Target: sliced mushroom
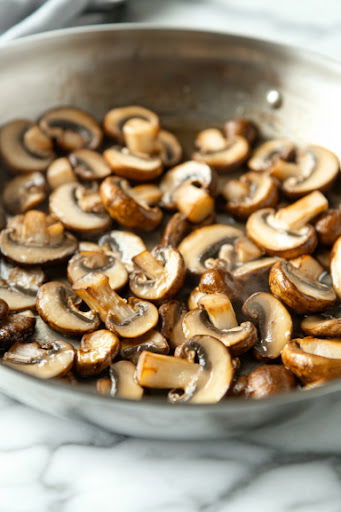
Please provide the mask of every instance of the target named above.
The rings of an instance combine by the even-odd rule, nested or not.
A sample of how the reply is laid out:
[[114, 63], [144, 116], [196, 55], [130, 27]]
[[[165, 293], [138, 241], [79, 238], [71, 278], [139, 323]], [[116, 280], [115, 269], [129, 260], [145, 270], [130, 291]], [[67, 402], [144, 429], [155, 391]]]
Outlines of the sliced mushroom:
[[331, 272], [333, 286], [339, 298], [341, 298], [341, 235], [337, 240], [333, 246], [331, 256], [330, 270]]
[[9, 311], [9, 307], [6, 301], [2, 299], [0, 299], [0, 321], [4, 319], [8, 316]]
[[242, 385], [239, 385], [239, 394], [247, 398], [256, 399], [260, 399], [280, 393], [292, 391], [296, 386], [294, 374], [282, 365], [263, 365], [253, 370], [245, 377], [240, 378], [238, 382], [242, 382]]
[[341, 311], [340, 304], [334, 308], [323, 312], [319, 315], [309, 316], [305, 317], [301, 323], [301, 327], [304, 332], [309, 335], [317, 337], [341, 337]]
[[113, 172], [116, 175], [133, 181], [144, 182], [150, 181], [155, 179], [162, 174], [163, 167], [161, 159], [157, 156], [151, 156], [143, 154], [133, 154], [126, 148], [122, 148], [119, 146], [114, 146], [104, 151], [103, 156]]
[[170, 298], [176, 294], [182, 286], [184, 281], [186, 268], [182, 257], [179, 251], [172, 247], [165, 247], [157, 246], [150, 252], [146, 250], [135, 256], [133, 260], [136, 269], [130, 276], [129, 282], [131, 291], [138, 297], [152, 301]]
[[262, 144], [256, 148], [248, 162], [248, 166], [251, 170], [256, 171], [264, 171], [269, 169], [279, 158], [283, 160], [290, 160], [294, 156], [295, 152], [295, 145], [290, 141], [286, 139], [275, 139], [266, 142]]
[[66, 151], [74, 151], [83, 148], [94, 149], [98, 148], [102, 141], [102, 131], [97, 121], [88, 113], [80, 109], [72, 107], [57, 107], [46, 112], [39, 120], [39, 125], [42, 131], [51, 138], [54, 139], [59, 146]]
[[208, 294], [217, 293], [222, 293], [228, 296], [231, 300], [235, 300], [240, 298], [242, 291], [238, 283], [233, 277], [231, 273], [222, 269], [213, 268], [208, 270], [207, 270], [201, 275], [198, 289], [200, 293]]
[[53, 341], [47, 343], [41, 344], [37, 342], [23, 343], [16, 343], [4, 354], [3, 361], [6, 365], [15, 369], [42, 379], [46, 379], [63, 376], [71, 369], [74, 359], [74, 349], [72, 345], [64, 341]]
[[199, 300], [199, 309], [195, 309], [187, 313], [183, 319], [183, 330], [186, 338], [190, 339], [197, 335], [207, 335], [216, 338], [224, 344], [230, 351], [231, 355], [239, 355], [250, 349], [257, 342], [257, 330], [251, 322], [244, 322], [239, 326], [231, 302], [225, 294], [207, 294]]
[[61, 157], [54, 160], [49, 166], [47, 170], [46, 176], [49, 187], [53, 190], [64, 184], [69, 183], [77, 183], [77, 178], [75, 173], [68, 158], [66, 157]]
[[246, 225], [247, 235], [255, 244], [264, 249], [267, 254], [281, 256], [285, 258], [293, 258], [300, 255], [313, 252], [317, 244], [317, 237], [314, 228], [307, 223], [320, 213], [328, 208], [328, 203], [325, 197], [319, 192], [314, 192], [286, 207], [280, 209], [276, 212], [270, 208], [262, 209], [255, 212], [249, 217]]
[[133, 105], [124, 107], [115, 108], [109, 111], [105, 116], [103, 122], [104, 131], [108, 135], [116, 139], [121, 144], [129, 142], [129, 132], [128, 135], [128, 142], [126, 137], [127, 135], [126, 130], [124, 133], [124, 127], [127, 122], [133, 120], [136, 122], [136, 120], [144, 121], [143, 127], [144, 150], [148, 144], [149, 151], [141, 151], [148, 153], [152, 151], [155, 142], [155, 138], [159, 131], [159, 117], [153, 112], [143, 107]]
[[248, 119], [242, 118], [237, 118], [229, 120], [225, 123], [224, 128], [225, 133], [228, 139], [238, 136], [244, 137], [249, 143], [251, 146], [255, 143], [259, 137], [259, 130], [256, 124], [252, 121]]
[[229, 171], [234, 169], [241, 165], [246, 159], [249, 153], [249, 145], [247, 139], [239, 135], [235, 135], [227, 139], [218, 129], [206, 129], [199, 133], [196, 139], [195, 144], [198, 150], [192, 154], [192, 159], [206, 164], [220, 171]]
[[128, 181], [122, 179], [117, 177], [107, 177], [102, 183], [100, 187], [100, 195], [105, 208], [111, 217], [116, 220], [125, 227], [139, 229], [145, 231], [150, 231], [156, 228], [162, 222], [162, 213], [159, 207], [149, 207], [145, 201], [135, 199], [133, 195], [133, 189], [130, 188]]
[[173, 194], [174, 199], [180, 212], [183, 213], [188, 220], [193, 223], [200, 223], [209, 216], [214, 214], [214, 199], [207, 191], [199, 186], [186, 182], [185, 182], [176, 189]]
[[80, 348], [76, 350], [75, 363], [75, 368], [78, 374], [84, 377], [88, 377], [100, 374], [108, 367], [111, 365], [112, 361], [118, 353], [120, 348], [119, 338], [109, 330], [101, 329], [85, 335], [81, 338]]
[[110, 252], [105, 250], [99, 246], [95, 246], [94, 250], [81, 250], [71, 258], [68, 264], [67, 271], [68, 279], [73, 283], [90, 273], [99, 272], [108, 276], [110, 286], [114, 291], [121, 288], [128, 282], [128, 273], [122, 262]]
[[162, 198], [162, 193], [160, 189], [157, 185], [151, 184], [145, 184], [136, 186], [131, 189], [131, 193], [134, 198], [139, 201], [145, 202], [149, 206], [154, 206], [159, 203]]
[[[234, 370], [232, 360], [226, 347], [218, 340], [209, 336], [196, 336], [179, 347], [178, 353], [179, 357], [143, 352], [139, 359], [136, 370], [136, 378], [141, 386], [162, 389], [172, 389], [168, 396], [169, 401], [173, 403], [186, 401], [192, 403], [215, 403], [222, 399], [231, 385]], [[197, 356], [199, 363], [192, 362]]]
[[144, 391], [142, 387], [135, 381], [135, 374], [136, 366], [130, 361], [118, 361], [110, 366], [110, 378], [105, 378], [97, 380], [97, 391], [102, 394], [108, 395], [115, 397], [133, 400], [138, 400], [142, 398]]
[[105, 178], [111, 174], [111, 170], [102, 155], [101, 155], [95, 151], [87, 149], [78, 149], [69, 155], [69, 160], [72, 166], [74, 173], [82, 180], [88, 181], [89, 180], [99, 180]]
[[120, 355], [122, 359], [130, 360], [136, 365], [140, 356], [143, 351], [147, 351], [155, 353], [168, 354], [169, 350], [169, 346], [164, 335], [153, 329], [143, 335], [133, 339], [126, 339], [122, 338], [120, 345], [121, 346]]
[[322, 147], [313, 145], [298, 153], [296, 164], [291, 163], [278, 159], [274, 164], [271, 170], [271, 174], [281, 181], [284, 193], [290, 197], [295, 198], [303, 196], [316, 190], [326, 191], [330, 188], [337, 177], [340, 169], [338, 158], [333, 153]]
[[256, 344], [254, 349], [257, 358], [262, 359], [275, 359], [280, 356], [282, 349], [290, 340], [292, 335], [293, 327], [291, 316], [283, 304], [277, 298], [270, 294], [265, 292], [256, 292], [247, 299], [243, 307], [243, 313], [253, 321], [258, 327], [260, 338]]
[[268, 284], [268, 279], [269, 273], [273, 265], [278, 261], [278, 257], [263, 257], [255, 260], [249, 261], [239, 266], [233, 270], [232, 274], [235, 279], [241, 283], [246, 284], [252, 280], [252, 286], [256, 287], [256, 281], [259, 286], [262, 286], [261, 280], [265, 280]]
[[40, 211], [34, 210], [30, 210], [24, 214], [14, 217], [8, 227], [0, 232], [0, 247], [2, 254], [11, 260], [19, 264], [28, 265], [39, 265], [55, 263], [64, 260], [74, 253], [77, 247], [77, 241], [75, 237], [69, 233], [64, 231], [64, 227], [62, 223], [56, 220]]
[[200, 291], [199, 285], [193, 289], [189, 295], [187, 303], [189, 311], [190, 310], [191, 311], [198, 308], [199, 307], [199, 303], [202, 297], [206, 297], [207, 293]]
[[111, 224], [111, 220], [109, 216], [105, 211], [98, 193], [86, 188], [81, 185], [74, 183], [67, 183], [54, 190], [50, 196], [49, 205], [51, 213], [61, 221], [67, 228], [91, 235], [100, 233], [108, 229]]
[[284, 260], [278, 262], [272, 267], [269, 277], [269, 282], [272, 293], [277, 296], [288, 306], [299, 313], [309, 313], [322, 311], [327, 308], [333, 305], [336, 299], [336, 295], [330, 282], [328, 282], [328, 278], [323, 268], [319, 265], [317, 261], [310, 257], [313, 262], [319, 266], [319, 273], [318, 277], [313, 273], [309, 267], [309, 256], [307, 256], [306, 263], [297, 268], [294, 261], [290, 262]]
[[112, 230], [111, 232], [102, 236], [99, 240], [99, 245], [102, 246], [123, 263], [128, 272], [132, 272], [134, 269], [133, 257], [147, 249], [142, 239], [138, 236], [131, 232], [126, 231]]
[[178, 247], [185, 261], [186, 266], [189, 271], [195, 274], [202, 274], [208, 268], [207, 261], [211, 258], [215, 258], [223, 245], [233, 245], [237, 238], [242, 236], [242, 231], [232, 226], [220, 224], [214, 224], [212, 225], [203, 227], [194, 231], [184, 238]]
[[332, 379], [341, 377], [341, 343], [340, 338], [334, 339], [322, 339], [310, 337], [293, 340], [285, 346], [282, 352], [282, 358], [284, 365], [292, 371], [302, 382], [307, 383], [323, 380], [327, 381]]
[[266, 173], [249, 172], [244, 174], [238, 179], [227, 182], [224, 188], [223, 195], [227, 201], [226, 206], [227, 211], [239, 217], [246, 218], [260, 208], [272, 207], [276, 206], [278, 199], [278, 188], [276, 182]]
[[100, 323], [98, 315], [93, 310], [85, 311], [81, 299], [74, 293], [70, 287], [60, 282], [52, 281], [41, 286], [38, 291], [36, 304], [37, 310], [40, 316], [50, 327], [59, 332], [71, 335], [81, 335], [96, 330]]
[[92, 273], [85, 276], [74, 284], [73, 288], [89, 307], [98, 313], [101, 319], [109, 330], [116, 333], [120, 336], [128, 338], [135, 338], [147, 332], [153, 328], [158, 321], [158, 312], [156, 307], [151, 303], [133, 297], [126, 299], [121, 298], [115, 291], [110, 288], [108, 277], [103, 274], [97, 273]]
[[20, 173], [31, 173], [45, 170], [51, 162], [54, 156], [52, 141], [42, 133], [36, 125], [29, 121], [20, 119], [9, 122], [3, 126], [0, 132], [0, 153], [5, 163], [13, 170]]
[[161, 321], [161, 333], [168, 341], [173, 348], [174, 348], [184, 343], [186, 340], [183, 330], [182, 322], [185, 315], [187, 313], [187, 309], [184, 304], [177, 300], [171, 300], [162, 304], [159, 309], [159, 314]]
[[0, 351], [9, 349], [10, 346], [17, 342], [21, 343], [27, 340], [34, 332], [36, 320], [34, 317], [28, 316], [21, 314], [10, 314], [6, 316], [1, 318], [0, 323]]
[[13, 265], [1, 259], [0, 266], [0, 298], [8, 304], [9, 310], [14, 311], [21, 311], [35, 307], [36, 295], [40, 286], [43, 282], [45, 278], [44, 272], [40, 268], [24, 269]]
[[182, 148], [180, 143], [173, 133], [165, 130], [160, 130], [157, 138], [156, 145], [157, 150], [161, 159], [165, 167], [171, 167], [177, 165], [180, 161], [182, 157]]
[[6, 210], [13, 215], [23, 213], [41, 203], [46, 197], [46, 182], [43, 174], [39, 172], [32, 173], [21, 175], [14, 178], [5, 185], [3, 193], [3, 203]]
[[191, 230], [191, 225], [184, 214], [178, 212], [173, 214], [167, 223], [164, 229], [161, 240], [161, 246], [170, 246], [177, 247], [182, 240]]
[[328, 209], [320, 215], [315, 223], [315, 229], [320, 243], [327, 245], [332, 245], [341, 235], [341, 210], [332, 209]]

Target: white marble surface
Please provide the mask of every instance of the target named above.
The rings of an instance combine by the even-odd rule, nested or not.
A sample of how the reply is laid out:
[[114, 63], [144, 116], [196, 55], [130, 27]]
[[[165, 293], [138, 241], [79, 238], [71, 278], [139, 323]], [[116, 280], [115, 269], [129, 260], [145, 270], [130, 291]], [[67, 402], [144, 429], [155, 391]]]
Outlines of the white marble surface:
[[[233, 441], [200, 443], [165, 442], [131, 439], [113, 435], [79, 423], [52, 417], [19, 404], [0, 395], [0, 512], [80, 512], [101, 511], [136, 512], [194, 512], [198, 511], [217, 512], [337, 512], [341, 511], [341, 407], [334, 407], [328, 416], [321, 417], [318, 409], [287, 424]], [[125, 16], [130, 21], [149, 21], [223, 29], [301, 45], [341, 59], [341, 4], [339, 0], [308, 0], [277, 2], [270, 0], [192, 0], [132, 0]]]

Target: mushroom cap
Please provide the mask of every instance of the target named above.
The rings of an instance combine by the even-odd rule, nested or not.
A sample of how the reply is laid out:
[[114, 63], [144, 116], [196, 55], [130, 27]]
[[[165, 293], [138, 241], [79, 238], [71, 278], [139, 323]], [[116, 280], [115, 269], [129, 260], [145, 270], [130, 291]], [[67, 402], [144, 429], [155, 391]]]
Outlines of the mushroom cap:
[[174, 296], [183, 285], [186, 270], [183, 258], [179, 251], [172, 247], [164, 247], [158, 246], [153, 249], [151, 253], [145, 251], [135, 256], [133, 260], [136, 269], [130, 276], [129, 283], [131, 291], [138, 297], [152, 301], [170, 298]]
[[238, 284], [234, 279], [231, 273], [222, 269], [217, 268], [213, 268], [207, 270], [201, 275], [199, 283], [199, 289], [201, 293], [206, 293], [210, 294], [215, 293], [222, 293], [228, 296], [231, 300], [235, 300], [239, 298], [241, 293], [241, 290]]
[[0, 350], [6, 350], [16, 342], [20, 342], [21, 343], [25, 341], [34, 333], [36, 321], [35, 317], [22, 314], [8, 314], [5, 318], [1, 318], [0, 327]]
[[1, 259], [0, 266], [0, 298], [6, 302], [10, 311], [22, 311], [28, 309], [35, 308], [36, 297], [39, 287], [43, 282], [45, 278], [44, 272], [38, 268], [21, 268], [13, 265]]
[[184, 317], [187, 312], [186, 306], [181, 302], [177, 300], [172, 299], [162, 304], [159, 309], [159, 314], [161, 322], [161, 333], [168, 341], [173, 348], [184, 343], [186, 341], [183, 330], [182, 323]]
[[172, 133], [168, 131], [164, 130], [160, 130], [158, 134], [157, 141], [157, 146], [159, 150], [159, 155], [165, 167], [169, 167], [177, 165], [181, 160], [183, 151], [181, 145], [176, 136]]
[[309, 335], [317, 337], [330, 337], [332, 338], [337, 337], [341, 337], [341, 316], [340, 305], [336, 308], [322, 313], [320, 315], [308, 316], [303, 319], [301, 323], [301, 328], [303, 332]]
[[242, 236], [242, 231], [232, 226], [220, 224], [213, 224], [195, 230], [182, 240], [178, 248], [184, 259], [187, 269], [192, 273], [197, 274], [201, 274], [207, 270], [205, 263], [207, 259], [216, 257], [221, 247], [226, 244], [233, 244], [238, 237]]
[[60, 282], [52, 281], [44, 284], [40, 287], [37, 295], [36, 306], [38, 312], [41, 318], [51, 327], [55, 330], [62, 333], [72, 335], [79, 335], [96, 330], [100, 324], [100, 320], [97, 314], [92, 311], [82, 311], [79, 307], [81, 304], [81, 299], [74, 293], [70, 287]]
[[123, 359], [128, 360], [136, 364], [137, 364], [139, 358], [141, 353], [146, 350], [150, 352], [164, 354], [168, 354], [169, 350], [169, 346], [167, 342], [165, 337], [159, 332], [153, 329], [143, 335], [133, 339], [129, 338], [122, 338], [120, 345], [121, 346], [120, 353], [120, 357]]
[[5, 124], [0, 131], [0, 153], [3, 159], [10, 168], [19, 173], [30, 173], [38, 171], [44, 171], [51, 162], [54, 156], [52, 148], [46, 155], [36, 154], [29, 149], [25, 143], [24, 135], [27, 131], [32, 129], [35, 125], [30, 121], [22, 119], [18, 119]]
[[112, 361], [119, 351], [120, 345], [118, 337], [110, 331], [102, 329], [84, 335], [81, 340], [80, 347], [76, 352], [75, 363], [75, 369], [80, 376], [87, 377], [97, 375], [106, 369], [112, 362]]
[[128, 231], [113, 230], [102, 236], [99, 240], [99, 245], [102, 246], [111, 253], [123, 263], [128, 272], [132, 272], [134, 270], [133, 257], [147, 249], [142, 239], [137, 235]]
[[79, 149], [69, 154], [69, 160], [71, 163], [74, 172], [80, 179], [85, 181], [94, 180], [99, 180], [105, 178], [111, 174], [111, 170], [102, 155], [95, 151], [88, 149]]
[[104, 211], [85, 211], [82, 207], [80, 200], [77, 197], [78, 192], [87, 191], [84, 187], [76, 183], [67, 183], [60, 186], [51, 193], [49, 201], [49, 206], [51, 213], [61, 221], [67, 228], [91, 235], [101, 233], [109, 228], [111, 224], [111, 220], [108, 214]]
[[330, 269], [332, 278], [333, 286], [339, 298], [341, 298], [341, 235], [334, 244], [332, 249], [331, 258]]
[[[283, 260], [275, 263], [271, 269], [269, 276], [269, 283], [272, 293], [277, 296], [287, 305], [299, 313], [309, 313], [322, 311], [332, 305], [336, 299], [336, 295], [331, 285], [326, 284], [305, 272], [302, 268], [296, 268], [293, 263]], [[321, 273], [322, 278], [324, 273]]]
[[41, 344], [37, 342], [23, 343], [16, 343], [4, 354], [3, 361], [6, 365], [23, 372], [43, 379], [47, 379], [65, 375], [71, 369], [74, 359], [74, 349], [72, 345], [64, 341], [53, 341], [47, 343]]
[[126, 122], [132, 119], [141, 119], [147, 121], [158, 130], [159, 126], [159, 119], [157, 115], [149, 109], [137, 105], [128, 106], [115, 108], [108, 111], [104, 118], [103, 123], [104, 132], [108, 135], [114, 138], [120, 143], [124, 143], [123, 128]]
[[102, 183], [100, 187], [100, 193], [103, 204], [109, 215], [125, 227], [139, 229], [145, 231], [150, 231], [156, 228], [161, 222], [163, 215], [159, 207], [149, 207], [145, 202], [136, 200], [133, 196], [130, 189], [129, 184], [126, 180], [116, 177], [107, 177]]
[[258, 326], [260, 337], [254, 348], [256, 357], [260, 359], [276, 359], [280, 354], [283, 348], [291, 339], [293, 327], [291, 316], [283, 304], [275, 297], [269, 293], [263, 292], [256, 292], [245, 301], [242, 311], [248, 317]]
[[110, 148], [105, 150], [103, 156], [112, 171], [118, 176], [139, 182], [145, 182], [153, 180], [161, 175], [163, 168], [162, 161], [159, 156], [151, 156], [143, 154], [132, 154], [127, 148], [123, 148], [119, 146], [113, 146]]
[[[192, 154], [192, 159], [206, 164], [214, 168], [219, 171], [230, 171], [240, 166], [246, 159], [249, 153], [249, 142], [243, 137], [237, 135], [225, 140], [225, 145], [221, 148], [214, 148], [206, 150], [205, 149], [204, 140], [199, 139], [199, 136], [204, 134], [200, 133], [197, 139], [197, 144], [203, 147], [204, 149], [200, 149]], [[205, 130], [205, 132], [209, 132], [211, 130]], [[198, 144], [198, 138], [200, 143]], [[204, 139], [204, 137], [200, 138]]]
[[181, 241], [191, 230], [191, 226], [190, 222], [186, 219], [185, 215], [179, 212], [176, 212], [171, 216], [166, 225], [162, 234], [161, 245], [166, 246], [170, 246], [177, 247]]
[[83, 148], [94, 149], [98, 148], [102, 141], [102, 131], [96, 119], [82, 109], [66, 106], [64, 107], [57, 107], [47, 111], [41, 117], [39, 121], [39, 125], [43, 132], [55, 140], [59, 147], [67, 151], [74, 151]]
[[315, 228], [320, 243], [327, 245], [332, 245], [341, 235], [341, 210], [333, 209], [328, 209], [320, 215], [315, 223]]
[[249, 143], [251, 146], [255, 143], [259, 137], [259, 130], [256, 124], [252, 120], [244, 118], [236, 118], [229, 120], [225, 123], [224, 128], [225, 133], [228, 139], [238, 136], [244, 137]]
[[287, 160], [294, 155], [295, 151], [295, 146], [293, 142], [289, 140], [281, 138], [283, 139], [278, 139], [270, 140], [262, 144], [255, 149], [251, 157], [248, 162], [248, 166], [251, 170], [256, 171], [263, 171], [269, 169], [279, 157], [283, 160]]
[[15, 215], [22, 213], [34, 207], [46, 198], [46, 181], [44, 175], [38, 171], [31, 173], [20, 175], [12, 179], [5, 185], [3, 193], [3, 203], [6, 210], [10, 213]]
[[250, 372], [247, 376], [245, 391], [244, 392], [247, 398], [259, 399], [276, 394], [291, 391], [296, 388], [296, 381], [294, 375], [286, 368], [282, 365], [262, 365]]

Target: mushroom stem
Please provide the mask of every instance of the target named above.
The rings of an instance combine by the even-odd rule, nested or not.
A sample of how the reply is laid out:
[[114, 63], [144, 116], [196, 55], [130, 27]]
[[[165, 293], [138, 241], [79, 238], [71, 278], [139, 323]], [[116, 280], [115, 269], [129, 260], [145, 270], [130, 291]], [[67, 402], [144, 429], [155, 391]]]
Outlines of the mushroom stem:
[[279, 210], [275, 215], [275, 220], [288, 229], [295, 230], [299, 229], [305, 226], [309, 221], [328, 208], [328, 202], [324, 195], [320, 191], [315, 191], [292, 204]]
[[130, 195], [138, 202], [143, 202], [150, 206], [156, 205], [162, 198], [162, 194], [159, 187], [157, 185], [149, 184], [143, 184], [145, 185], [140, 185], [133, 187], [130, 191]]
[[229, 298], [225, 295], [220, 293], [204, 295], [199, 301], [199, 305], [203, 306], [205, 309], [213, 326], [220, 330], [229, 329], [237, 326], [238, 324], [233, 307]]
[[134, 264], [138, 266], [143, 272], [146, 275], [148, 279], [157, 279], [161, 277], [165, 271], [164, 266], [148, 251], [146, 250], [133, 257]]
[[37, 210], [30, 210], [24, 216], [22, 221], [21, 230], [18, 222], [17, 228], [18, 237], [18, 241], [23, 242], [37, 243], [39, 245], [44, 245], [49, 243], [49, 238], [47, 228], [46, 217], [44, 213]]
[[282, 181], [288, 178], [292, 177], [296, 177], [300, 174], [300, 170], [299, 166], [295, 163], [291, 163], [281, 159], [278, 159], [274, 164], [272, 168], [271, 169], [271, 175]]
[[214, 128], [210, 128], [204, 130], [199, 133], [194, 144], [202, 151], [206, 153], [219, 151], [223, 150], [226, 146], [226, 139], [220, 130]]
[[138, 154], [151, 154], [155, 147], [157, 134], [159, 129], [158, 125], [144, 119], [138, 118], [131, 118], [123, 125], [123, 133], [126, 145], [131, 153]]
[[173, 195], [174, 199], [179, 211], [185, 215], [188, 220], [194, 223], [198, 223], [202, 221], [214, 211], [214, 199], [209, 194], [206, 189], [196, 186], [189, 182], [185, 182], [177, 188]]

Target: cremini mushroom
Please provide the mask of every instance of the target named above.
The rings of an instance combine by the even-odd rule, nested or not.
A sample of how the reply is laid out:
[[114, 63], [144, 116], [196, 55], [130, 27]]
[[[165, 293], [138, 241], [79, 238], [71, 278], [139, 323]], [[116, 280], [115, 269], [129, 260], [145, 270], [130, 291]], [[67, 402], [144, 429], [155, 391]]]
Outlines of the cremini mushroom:
[[133, 339], [127, 338], [128, 339], [122, 338], [120, 342], [120, 357], [123, 359], [132, 361], [136, 365], [140, 356], [143, 351], [147, 351], [155, 353], [168, 354], [169, 350], [169, 346], [165, 337], [159, 332], [153, 329], [143, 335]]
[[53, 190], [64, 184], [69, 183], [78, 183], [77, 177], [73, 169], [69, 159], [66, 157], [61, 157], [54, 160], [49, 166], [47, 170], [46, 177], [49, 187]]
[[16, 343], [4, 354], [3, 361], [6, 365], [15, 369], [42, 379], [46, 379], [63, 376], [71, 369], [74, 359], [74, 349], [72, 345], [64, 341], [53, 341], [45, 343], [34, 342], [25, 343]]
[[[14, 343], [19, 342], [21, 343], [27, 340], [34, 332], [36, 321], [34, 317], [22, 314], [10, 313], [3, 316], [0, 321], [0, 351], [9, 349]], [[1, 301], [2, 314], [4, 314], [3, 307], [3, 301]]]
[[259, 339], [254, 348], [256, 357], [260, 359], [275, 359], [280, 356], [282, 349], [291, 339], [293, 329], [293, 325], [291, 317], [285, 306], [275, 297], [269, 293], [263, 292], [256, 292], [249, 297], [245, 302], [243, 306], [243, 312], [251, 321], [257, 325], [259, 332]]
[[23, 311], [23, 310], [35, 308], [36, 296], [38, 290], [45, 278], [45, 274], [39, 267], [30, 269], [28, 268], [22, 268], [11, 264], [4, 260], [0, 260], [0, 298], [5, 301], [8, 305], [9, 310], [14, 311]]
[[182, 149], [181, 145], [176, 136], [172, 133], [168, 131], [164, 130], [160, 130], [157, 138], [156, 145], [156, 149], [165, 167], [171, 167], [177, 165], [180, 161], [182, 157]]
[[111, 218], [104, 209], [98, 192], [76, 183], [66, 183], [54, 190], [50, 196], [49, 203], [50, 212], [68, 228], [76, 231], [90, 235], [101, 233], [109, 228], [111, 224]]
[[264, 398], [276, 394], [291, 391], [296, 388], [296, 382], [294, 374], [282, 365], [263, 365], [254, 369], [245, 377], [240, 377], [234, 387], [238, 391], [234, 393], [236, 395], [246, 397], [245, 398], [258, 399]]
[[187, 312], [187, 308], [182, 302], [173, 299], [163, 303], [159, 309], [159, 314], [161, 322], [161, 334], [167, 339], [170, 344], [172, 348], [174, 348], [184, 343], [186, 340], [183, 330], [183, 324], [182, 324], [184, 317]]
[[308, 383], [322, 380], [327, 381], [332, 379], [341, 377], [341, 343], [340, 338], [334, 339], [323, 339], [311, 337], [306, 337], [293, 340], [285, 346], [282, 352], [282, 360], [285, 366], [291, 370], [303, 383]]
[[40, 287], [37, 295], [36, 306], [38, 312], [40, 316], [50, 327], [59, 332], [71, 335], [81, 335], [96, 330], [100, 323], [99, 317], [94, 311], [90, 310], [86, 311], [79, 296], [69, 286], [57, 281], [50, 281]]
[[30, 210], [24, 214], [20, 215], [13, 218], [6, 229], [2, 230], [0, 236], [0, 248], [3, 255], [16, 263], [26, 265], [39, 265], [55, 263], [64, 260], [73, 254], [77, 247], [77, 241], [75, 237], [69, 233], [65, 231], [62, 223], [40, 211], [36, 210]]
[[327, 310], [323, 312], [318, 315], [307, 316], [302, 320], [301, 324], [301, 328], [305, 334], [317, 337], [331, 337], [329, 338], [340, 337], [341, 339], [341, 308], [339, 304], [333, 308]]
[[80, 109], [66, 106], [54, 108], [44, 113], [39, 121], [39, 126], [44, 133], [56, 141], [57, 145], [66, 151], [74, 151], [83, 148], [94, 149], [98, 148], [102, 141], [102, 131], [97, 121], [88, 113]]
[[[226, 347], [218, 340], [209, 336], [196, 336], [178, 347], [178, 357], [152, 353], [145, 351], [140, 356], [136, 370], [136, 379], [141, 386], [162, 389], [171, 389], [168, 395], [169, 402], [212, 403], [220, 401], [224, 396], [231, 385], [234, 369], [231, 357]], [[197, 357], [198, 363], [194, 362]]]
[[336, 241], [333, 246], [331, 256], [330, 268], [332, 279], [333, 286], [339, 298], [341, 298], [341, 235]]
[[14, 215], [26, 212], [28, 210], [33, 208], [40, 203], [46, 198], [46, 181], [44, 175], [38, 171], [17, 176], [11, 180], [5, 185], [3, 193], [3, 203], [5, 208], [9, 213]]
[[240, 326], [238, 324], [233, 307], [228, 297], [223, 294], [215, 293], [217, 294], [207, 294], [199, 300], [199, 308], [189, 312], [184, 316], [182, 324], [185, 337], [189, 339], [196, 335], [207, 335], [216, 338], [224, 344], [230, 351], [234, 355], [239, 355], [250, 349], [257, 342], [257, 330], [251, 322], [243, 322]]
[[94, 180], [100, 180], [110, 175], [111, 174], [111, 170], [109, 166], [106, 162], [102, 155], [95, 151], [88, 149], [79, 149], [69, 154], [69, 160], [72, 166], [74, 172], [78, 178], [85, 181]]
[[338, 159], [333, 153], [323, 147], [311, 145], [302, 151], [298, 151], [296, 163], [289, 163], [281, 159], [277, 159], [271, 169], [271, 174], [282, 182], [282, 188], [285, 194], [292, 198], [298, 198], [316, 190], [327, 191], [332, 185], [338, 176], [340, 167]]
[[136, 269], [130, 276], [129, 282], [131, 290], [135, 296], [148, 300], [156, 301], [173, 297], [183, 285], [186, 270], [183, 258], [179, 251], [171, 246], [167, 247], [157, 246], [150, 252], [146, 250], [133, 257], [133, 261]]
[[227, 201], [226, 206], [227, 211], [239, 217], [246, 218], [260, 208], [272, 207], [276, 206], [278, 199], [278, 188], [276, 182], [267, 173], [249, 172], [244, 174], [238, 179], [231, 180], [227, 182], [223, 190], [223, 195]]
[[316, 220], [314, 226], [318, 236], [319, 242], [325, 245], [333, 245], [337, 239], [337, 238], [341, 236], [341, 210], [333, 209], [328, 209], [319, 216]]
[[252, 120], [244, 118], [236, 118], [229, 120], [225, 123], [224, 128], [225, 133], [228, 139], [230, 139], [236, 136], [240, 136], [245, 138], [251, 146], [255, 143], [259, 137], [259, 130], [256, 124]]
[[103, 378], [98, 380], [96, 386], [98, 393], [115, 397], [133, 400], [139, 400], [142, 398], [144, 391], [142, 387], [136, 382], [135, 377], [136, 366], [130, 361], [122, 360], [111, 365], [109, 370], [110, 378]]
[[48, 166], [54, 157], [53, 145], [51, 139], [47, 136], [33, 123], [27, 120], [20, 119], [9, 122], [0, 129], [0, 153], [4, 161], [10, 169], [16, 172], [23, 173], [29, 173], [41, 171], [45, 171]]
[[102, 183], [100, 187], [100, 195], [104, 206], [111, 217], [119, 222], [124, 227], [139, 229], [145, 231], [150, 231], [154, 229], [161, 223], [163, 215], [161, 209], [157, 207], [151, 207], [144, 201], [134, 197], [133, 188], [130, 187], [128, 181], [117, 177], [108, 177]]
[[145, 182], [153, 180], [160, 176], [163, 170], [163, 166], [161, 158], [158, 156], [151, 156], [143, 154], [135, 154], [130, 152], [127, 148], [123, 148], [119, 146], [112, 146], [104, 151], [103, 156], [105, 160], [114, 174], [123, 178], [139, 182]]
[[248, 166], [251, 170], [256, 171], [264, 171], [269, 169], [279, 158], [283, 160], [290, 160], [294, 156], [296, 148], [293, 142], [289, 140], [285, 139], [274, 139], [263, 143], [255, 149], [251, 157], [248, 161]]
[[[105, 133], [116, 140], [121, 144], [127, 143], [133, 144], [133, 139], [136, 138], [136, 131], [139, 132], [139, 144], [138, 151], [144, 153], [149, 153], [153, 151], [156, 137], [159, 132], [159, 119], [157, 115], [150, 110], [140, 106], [133, 105], [131, 106], [120, 107], [112, 109], [106, 113], [103, 121], [103, 125]], [[128, 130], [124, 130], [126, 123], [133, 120], [134, 121], [133, 125], [128, 125]], [[136, 120], [140, 123], [136, 129]], [[135, 132], [134, 129], [134, 123], [135, 125]]]
[[247, 235], [255, 244], [264, 249], [267, 254], [281, 256], [285, 258], [293, 258], [300, 255], [313, 252], [317, 244], [317, 238], [315, 230], [308, 222], [328, 208], [328, 202], [324, 195], [316, 191], [288, 206], [280, 209], [276, 212], [271, 208], [261, 209], [253, 213], [247, 221], [246, 226]]
[[116, 333], [120, 336], [127, 338], [135, 338], [151, 330], [158, 323], [158, 313], [157, 309], [152, 303], [133, 297], [124, 299], [111, 289], [109, 283], [109, 278], [103, 274], [97, 273], [90, 273], [74, 283], [73, 288], [89, 307], [98, 313], [101, 319], [109, 330]]
[[67, 269], [68, 280], [73, 283], [88, 274], [94, 272], [99, 272], [108, 276], [110, 286], [114, 291], [121, 288], [128, 282], [128, 274], [126, 269], [122, 262], [112, 253], [99, 246], [96, 246], [91, 249], [79, 250], [69, 261]]
[[76, 350], [75, 361], [75, 369], [78, 374], [83, 377], [87, 377], [97, 375], [103, 372], [108, 367], [111, 365], [112, 361], [118, 353], [120, 348], [119, 340], [117, 336], [108, 330], [102, 329], [84, 335], [81, 340], [80, 344], [80, 348]]
[[132, 272], [134, 269], [133, 257], [147, 249], [142, 239], [134, 233], [126, 231], [113, 230], [99, 238], [99, 245], [112, 254], [123, 263], [128, 272]]

